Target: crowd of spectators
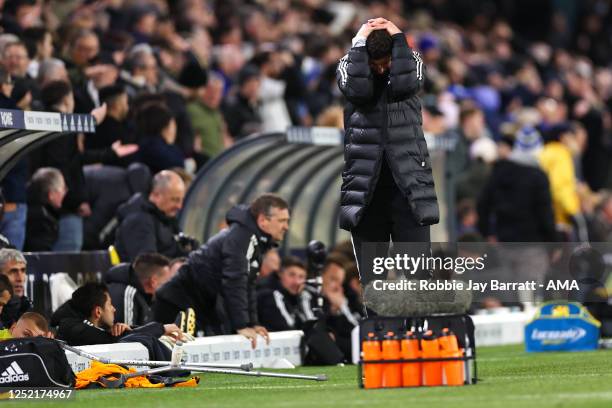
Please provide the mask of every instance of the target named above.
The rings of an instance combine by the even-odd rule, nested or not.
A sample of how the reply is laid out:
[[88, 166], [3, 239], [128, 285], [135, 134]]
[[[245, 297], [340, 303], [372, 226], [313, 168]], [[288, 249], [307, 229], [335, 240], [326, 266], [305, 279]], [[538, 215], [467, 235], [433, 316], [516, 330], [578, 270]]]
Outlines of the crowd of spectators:
[[[451, 237], [472, 236], [491, 241], [611, 240], [612, 236], [612, 71], [610, 66], [612, 5], [606, 0], [563, 1], [411, 0], [343, 1], [133, 0], [0, 0], [0, 108], [93, 114], [97, 121], [96, 133], [66, 135], [43, 146], [18, 163], [2, 181], [4, 203], [0, 231], [16, 249], [27, 251], [76, 251], [117, 245], [122, 261], [131, 262], [144, 252], [159, 252], [180, 266], [188, 251], [177, 239], [176, 219], [192, 174], [201, 166], [240, 139], [257, 132], [283, 131], [288, 125], [342, 127], [342, 99], [335, 81], [335, 69], [361, 24], [369, 18], [383, 16], [403, 30], [411, 47], [420, 52], [427, 70], [423, 95], [423, 127], [431, 152], [443, 151], [446, 165], [445, 180], [450, 187]], [[293, 313], [282, 318], [290, 328], [309, 313], [300, 307], [301, 297], [308, 297], [301, 283], [304, 268], [296, 259], [283, 261], [273, 252], [261, 268], [278, 272], [264, 282], [261, 290], [282, 293]], [[359, 291], [357, 274], [333, 271], [340, 262], [328, 261], [323, 291], [328, 309], [350, 326], [359, 307], [348, 308], [339, 285], [350, 294]], [[31, 308], [23, 293], [25, 260], [14, 254], [6, 262], [16, 264], [10, 302], [4, 308]], [[87, 313], [107, 307], [86, 304]], [[144, 288], [145, 282], [130, 275], [131, 282]], [[105, 303], [104, 288], [92, 288]]]

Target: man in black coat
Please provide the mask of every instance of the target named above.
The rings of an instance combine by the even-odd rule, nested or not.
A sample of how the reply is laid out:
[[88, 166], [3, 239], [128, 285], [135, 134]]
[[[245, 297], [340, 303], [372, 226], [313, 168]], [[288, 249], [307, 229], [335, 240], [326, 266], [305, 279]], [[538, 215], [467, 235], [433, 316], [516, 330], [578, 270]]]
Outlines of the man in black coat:
[[[144, 336], [156, 339], [163, 335], [167, 335], [177, 338], [181, 336], [181, 330], [174, 324], [164, 324], [153, 322], [135, 329], [124, 323], [114, 323], [115, 308], [112, 303], [107, 287], [103, 284], [95, 283], [88, 283], [75, 291], [70, 299], [55, 312], [51, 320], [51, 326], [58, 326], [57, 338], [65, 341], [70, 345], [74, 346], [100, 344], [107, 344], [120, 342], [130, 342], [130, 336], [134, 341], [141, 342], [136, 336]], [[150, 356], [155, 360], [155, 356]]]
[[259, 114], [258, 107], [259, 90], [261, 85], [261, 79], [259, 69], [251, 65], [247, 65], [238, 73], [238, 81], [236, 93], [229, 96], [222, 106], [222, 112], [227, 123], [230, 134], [234, 140], [238, 140], [260, 131], [262, 126], [262, 119]]
[[227, 227], [209, 239], [207, 243], [191, 253], [186, 263], [173, 278], [156, 292], [156, 300], [153, 307], [155, 319], [162, 322], [173, 322], [180, 311], [192, 307], [195, 311], [198, 328], [206, 335], [212, 335], [236, 332], [250, 339], [254, 347], [258, 334], [267, 339], [267, 330], [259, 324], [257, 313], [256, 281], [263, 254], [284, 238], [289, 222], [289, 211], [287, 203], [281, 198], [272, 194], [263, 194], [257, 198], [248, 206], [241, 205], [233, 208], [226, 214]]
[[116, 307], [115, 321], [138, 326], [148, 323], [153, 320], [151, 306], [156, 290], [171, 278], [170, 261], [167, 257], [154, 253], [145, 253], [138, 256], [133, 263], [122, 263], [111, 268], [104, 275], [104, 282], [107, 284], [112, 303]]
[[301, 330], [305, 322], [317, 319], [312, 311], [313, 295], [305, 288], [307, 274], [306, 267], [299, 259], [292, 257], [284, 259], [280, 271], [272, 273], [258, 283], [257, 294], [257, 303], [259, 320], [263, 326], [270, 331]]
[[172, 171], [164, 170], [155, 175], [153, 179], [151, 191], [148, 198], [139, 193], [118, 209], [118, 216], [120, 224], [117, 229], [115, 237], [115, 246], [121, 261], [126, 262], [132, 261], [140, 254], [147, 252], [155, 252], [166, 256], [170, 258], [174, 258], [186, 255], [186, 251], [179, 243], [178, 237], [179, 231], [177, 215], [182, 207], [185, 190], [184, 183], [178, 174]]
[[[417, 94], [424, 81], [424, 68], [420, 54], [409, 48], [403, 33], [392, 23], [380, 17], [363, 25], [353, 40], [353, 45], [349, 53], [340, 60], [336, 73], [339, 87], [347, 101], [344, 112], [345, 124], [345, 166], [342, 174], [340, 227], [351, 232], [362, 284], [366, 284], [377, 276], [371, 272], [372, 256], [387, 256], [389, 242], [418, 242], [414, 249], [418, 255], [429, 250], [430, 226], [440, 220], [429, 155], [422, 129], [421, 105]], [[377, 249], [371, 250], [375, 242]]]
[[488, 181], [480, 196], [478, 204], [478, 226], [480, 233], [490, 241], [509, 242], [555, 242], [557, 238], [549, 182], [547, 176], [540, 168], [536, 157], [537, 151], [541, 146], [541, 137], [535, 129], [527, 127], [517, 133], [513, 151], [507, 159], [500, 159], [494, 164]]
[[[92, 151], [109, 151], [115, 148], [137, 150], [137, 140], [133, 132], [130, 132], [127, 123], [127, 119], [129, 111], [129, 105], [127, 91], [120, 85], [110, 85], [99, 90], [99, 98], [101, 104], [105, 103], [107, 106], [107, 115], [104, 121], [96, 127], [96, 134], [88, 134], [85, 138], [85, 150]], [[137, 160], [137, 154], [128, 154], [122, 157], [117, 157], [117, 155], [110, 155], [106, 157], [109, 161], [102, 163], [105, 164], [126, 167]]]
[[28, 252], [47, 251], [52, 251], [54, 245], [58, 238], [59, 226], [59, 211], [67, 191], [66, 185], [61, 172], [55, 168], [45, 167], [37, 170], [34, 174], [28, 186], [28, 209], [26, 229], [26, 238], [24, 248]]

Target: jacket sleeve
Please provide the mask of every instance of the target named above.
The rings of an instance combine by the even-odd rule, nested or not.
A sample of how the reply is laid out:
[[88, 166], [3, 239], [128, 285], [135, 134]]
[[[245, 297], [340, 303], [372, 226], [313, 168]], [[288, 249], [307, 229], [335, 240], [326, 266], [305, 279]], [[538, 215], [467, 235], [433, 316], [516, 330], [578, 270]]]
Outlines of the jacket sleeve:
[[133, 329], [130, 331], [125, 332], [125, 335], [134, 334], [145, 334], [150, 335], [155, 338], [159, 338], [160, 336], [164, 335], [164, 328], [162, 323], [155, 322], [151, 322], [144, 325]]
[[571, 155], [568, 151], [562, 151], [557, 153], [558, 165], [550, 168], [549, 177], [549, 181], [551, 185], [551, 191], [555, 192], [555, 200], [567, 216], [574, 216], [580, 212], [580, 202], [576, 188], [576, 179], [574, 165]]
[[536, 184], [533, 192], [535, 201], [535, 208], [534, 210], [538, 220], [540, 220], [540, 228], [543, 235], [549, 242], [557, 242], [557, 236], [551, 196], [550, 189], [550, 185], [547, 177], [544, 172], [539, 171], [539, 183]]
[[254, 283], [249, 283], [248, 291], [249, 309], [249, 326], [253, 326], [260, 325], [260, 322], [258, 316], [258, 309], [257, 304], [258, 300], [257, 298], [256, 287]]
[[409, 48], [403, 33], [399, 33], [392, 36], [392, 56], [390, 70], [390, 96], [392, 100], [403, 100], [416, 95], [422, 86], [424, 81], [424, 65], [420, 54], [416, 51]]
[[70, 345], [74, 346], [117, 343], [118, 338], [113, 336], [108, 332], [95, 327], [86, 323], [82, 319], [69, 318], [61, 321], [59, 325], [58, 338], [65, 341]]
[[340, 59], [336, 71], [336, 75], [339, 88], [347, 100], [356, 105], [362, 105], [368, 103], [373, 96], [373, 83], [369, 64], [369, 60], [365, 46], [357, 46], [352, 48], [347, 55]]
[[491, 234], [490, 230], [491, 202], [492, 194], [494, 194], [493, 188], [494, 184], [493, 177], [495, 170], [495, 168], [491, 175], [479, 197], [477, 206], [478, 218], [478, 229], [483, 237], [486, 239]]
[[239, 330], [249, 326], [251, 317], [249, 308], [249, 292], [248, 287], [249, 265], [248, 260], [253, 243], [251, 239], [251, 235], [245, 231], [240, 229], [236, 229], [228, 234], [223, 244], [222, 251], [222, 272], [221, 293], [223, 297], [231, 325], [234, 330]]
[[106, 164], [110, 163], [119, 158], [112, 148], [108, 148], [96, 149], [85, 149], [82, 154], [83, 159], [83, 164], [95, 164], [99, 163]]
[[144, 252], [157, 252], [156, 237], [156, 233], [154, 223], [150, 216], [140, 214], [128, 216], [120, 226], [117, 232], [119, 238], [117, 244], [121, 256], [128, 257], [122, 260], [122, 262], [128, 262], [133, 260], [140, 254]]
[[[281, 331], [292, 330], [294, 328], [280, 310], [280, 308], [284, 307], [284, 301], [281, 294], [275, 290], [274, 292], [266, 291], [258, 294], [258, 301], [257, 303], [260, 320], [262, 325], [269, 331]], [[291, 316], [287, 315], [291, 320]]]

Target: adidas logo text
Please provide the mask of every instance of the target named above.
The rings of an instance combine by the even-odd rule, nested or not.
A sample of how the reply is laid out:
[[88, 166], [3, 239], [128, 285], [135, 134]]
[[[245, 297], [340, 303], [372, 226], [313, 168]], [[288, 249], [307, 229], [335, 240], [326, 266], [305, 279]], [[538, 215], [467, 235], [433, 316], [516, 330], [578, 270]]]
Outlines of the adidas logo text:
[[10, 366], [5, 369], [0, 375], [0, 384], [6, 384], [15, 382], [28, 381], [29, 379], [29, 373], [24, 373], [20, 366], [18, 365], [16, 361], [13, 361]]

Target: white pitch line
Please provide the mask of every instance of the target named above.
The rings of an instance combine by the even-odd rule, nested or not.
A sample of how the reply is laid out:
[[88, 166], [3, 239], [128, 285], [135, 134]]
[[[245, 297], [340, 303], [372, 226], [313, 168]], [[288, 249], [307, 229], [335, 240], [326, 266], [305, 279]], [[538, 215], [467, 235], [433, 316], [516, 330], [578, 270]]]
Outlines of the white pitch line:
[[203, 386], [204, 390], [235, 390], [239, 389], [254, 390], [262, 389], [260, 390], [285, 389], [297, 389], [320, 388], [338, 387], [353, 384], [357, 387], [356, 381], [350, 383], [310, 385], [274, 385], [266, 386], [268, 385], [245, 386], [229, 386], [209, 387], [204, 384]]

